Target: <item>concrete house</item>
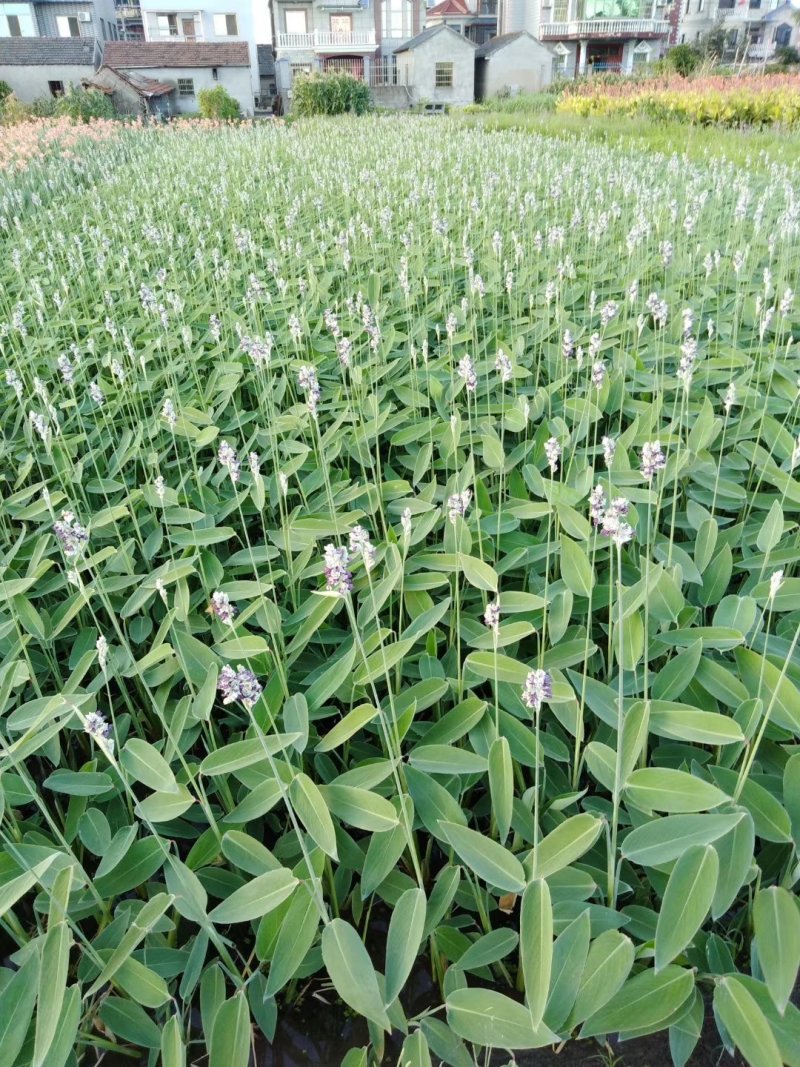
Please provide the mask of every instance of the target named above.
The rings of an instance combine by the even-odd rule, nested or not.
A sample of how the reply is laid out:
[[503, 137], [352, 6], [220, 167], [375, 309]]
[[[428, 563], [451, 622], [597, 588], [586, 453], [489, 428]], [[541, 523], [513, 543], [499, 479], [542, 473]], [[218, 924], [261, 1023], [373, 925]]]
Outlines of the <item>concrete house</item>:
[[397, 85], [394, 49], [421, 32], [425, 17], [425, 0], [272, 0], [277, 86], [287, 107], [290, 103], [295, 78], [319, 71], [343, 71], [375, 87], [391, 87]]
[[497, 34], [498, 0], [442, 0], [434, 6], [429, 8], [426, 17], [426, 28], [441, 24], [447, 25], [480, 46]]
[[[155, 6], [152, 0], [145, 0], [141, 7], [141, 14], [145, 40], [149, 42], [245, 44], [249, 53], [249, 68], [251, 80], [251, 97], [260, 91], [259, 75], [252, 2], [239, 3], [234, 0], [203, 0], [199, 5], [191, 0], [170, 0], [163, 6]], [[253, 102], [251, 98], [246, 111], [253, 112]]]
[[523, 30], [547, 45], [553, 46], [557, 57], [555, 73], [564, 77], [603, 71], [631, 72], [636, 66], [658, 59], [666, 48], [673, 28], [667, 14], [675, 9], [665, 0], [501, 0], [497, 31], [502, 35]]
[[43, 97], [60, 95], [92, 76], [101, 63], [102, 55], [100, 44], [95, 38], [0, 37], [0, 80], [5, 81], [19, 101], [28, 104]]
[[724, 59], [731, 60], [768, 61], [780, 47], [794, 46], [799, 36], [794, 19], [797, 9], [785, 0], [676, 0], [675, 7], [677, 15], [672, 43], [696, 43], [713, 30], [722, 28], [725, 38]]
[[438, 104], [462, 106], [474, 102], [475, 64], [476, 45], [461, 34], [441, 23], [424, 31], [395, 50], [398, 81], [408, 86], [414, 103], [424, 102]]
[[475, 92], [477, 100], [483, 100], [505, 91], [514, 94], [521, 92], [538, 92], [552, 81], [554, 54], [548, 48], [525, 31], [519, 31], [495, 37], [479, 47], [475, 55]]
[[0, 0], [0, 37], [31, 37], [96, 38], [102, 41], [118, 39], [116, 9], [113, 0], [33, 0], [23, 3]]
[[175, 92], [169, 98], [170, 111], [176, 113], [196, 113], [199, 108], [199, 90], [221, 85], [238, 101], [243, 116], [252, 115], [254, 107], [249, 49], [247, 42], [223, 42], [120, 41], [108, 43], [104, 55], [105, 66], [128, 77], [145, 78], [157, 83], [167, 83], [175, 87]]

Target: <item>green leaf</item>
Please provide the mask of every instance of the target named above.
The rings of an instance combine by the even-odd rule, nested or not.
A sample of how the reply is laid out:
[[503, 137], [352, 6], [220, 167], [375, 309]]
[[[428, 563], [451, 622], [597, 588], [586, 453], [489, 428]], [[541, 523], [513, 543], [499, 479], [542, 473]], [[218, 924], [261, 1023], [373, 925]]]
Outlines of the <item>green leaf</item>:
[[736, 650], [736, 661], [739, 668], [740, 676], [750, 696], [763, 698], [765, 708], [771, 708], [770, 717], [772, 722], [790, 731], [796, 736], [800, 736], [800, 690], [776, 667], [762, 656], [752, 650], [740, 648]]
[[[39, 953], [34, 951], [28, 955], [21, 967], [9, 979], [0, 991], [0, 1067], [12, 1067], [24, 1043], [33, 1012], [39, 986], [40, 960]], [[1, 974], [9, 974], [4, 970]]]
[[232, 742], [208, 754], [199, 765], [201, 773], [208, 776], [226, 775], [266, 760], [268, 756], [285, 751], [300, 735], [296, 733], [279, 733]]
[[621, 854], [631, 862], [646, 866], [659, 866], [678, 859], [686, 850], [694, 845], [704, 845], [712, 843], [734, 828], [745, 817], [743, 813], [738, 812], [731, 814], [688, 815], [672, 815], [654, 820], [631, 831], [622, 842]]
[[458, 557], [460, 566], [467, 581], [475, 588], [496, 593], [498, 588], [498, 577], [494, 569], [488, 564], [481, 560], [468, 555]]
[[530, 1013], [532, 1025], [535, 1030], [542, 1023], [550, 985], [553, 950], [553, 914], [548, 884], [543, 879], [536, 879], [528, 884], [523, 894], [520, 915], [520, 962], [524, 978], [526, 998]]
[[444, 822], [439, 825], [442, 833], [462, 861], [479, 877], [489, 885], [507, 892], [523, 893], [526, 883], [525, 872], [519, 860], [507, 849], [480, 833], [452, 822]]
[[419, 888], [412, 888], [402, 894], [395, 907], [390, 921], [386, 945], [385, 986], [385, 997], [387, 1005], [392, 1003], [402, 990], [417, 958], [425, 924], [427, 903], [424, 891]]
[[783, 511], [779, 500], [774, 500], [757, 536], [756, 543], [760, 552], [768, 553], [777, 546], [782, 536], [784, 523]]
[[276, 995], [295, 974], [303, 962], [314, 940], [320, 921], [319, 909], [308, 887], [301, 884], [295, 892], [288, 910], [281, 923], [268, 974], [265, 994], [268, 998]]
[[108, 996], [103, 1000], [98, 1013], [102, 1022], [112, 1033], [138, 1047], [152, 1049], [160, 1049], [161, 1035], [160, 1030], [139, 1004], [113, 996]]
[[162, 1030], [161, 1043], [161, 1055], [162, 1067], [186, 1067], [186, 1048], [182, 1037], [180, 1021], [177, 1015], [172, 1014]]
[[154, 746], [139, 738], [130, 738], [120, 753], [120, 762], [130, 776], [153, 790], [164, 792], [178, 792], [178, 785], [168, 763]]
[[661, 811], [671, 813], [685, 813], [705, 811], [728, 801], [727, 795], [711, 784], [686, 772], [669, 768], [646, 767], [632, 772], [627, 780], [624, 791], [626, 797], [638, 808], [644, 811]]
[[690, 996], [694, 988], [694, 973], [675, 966], [669, 966], [659, 973], [648, 969], [631, 978], [603, 1007], [586, 1021], [580, 1032], [581, 1039], [602, 1034], [614, 1033], [624, 1030], [650, 1028], [668, 1020]]
[[342, 718], [319, 742], [314, 749], [318, 752], [326, 752], [331, 751], [343, 744], [377, 716], [379, 711], [374, 705], [366, 703], [358, 706]]
[[398, 815], [391, 803], [383, 797], [369, 790], [334, 783], [328, 786], [320, 786], [320, 792], [327, 807], [332, 814], [344, 822], [360, 829], [372, 832], [383, 832], [391, 829], [398, 824]]
[[251, 1034], [250, 1015], [246, 997], [244, 991], [239, 991], [230, 999], [225, 1001], [219, 1008], [214, 1018], [209, 1051], [209, 1067], [247, 1067], [250, 1055]]
[[712, 916], [715, 920], [726, 913], [733, 903], [740, 889], [744, 885], [752, 866], [755, 844], [755, 832], [752, 817], [748, 814], [724, 835], [715, 841], [714, 847], [719, 859], [719, 870], [717, 885], [712, 903]]
[[589, 907], [587, 905], [582, 912], [559, 934], [554, 943], [551, 971], [551, 983], [544, 1018], [547, 1025], [555, 1030], [559, 1030], [567, 1018], [575, 1003], [586, 962], [590, 943], [591, 924]]
[[783, 1061], [770, 1025], [753, 997], [739, 980], [733, 977], [725, 977], [718, 982], [714, 992], [714, 1010], [740, 1052], [752, 1067], [782, 1067]]
[[477, 1045], [508, 1049], [542, 1048], [557, 1041], [557, 1037], [542, 1023], [535, 1029], [527, 1008], [508, 997], [489, 989], [458, 989], [447, 997], [447, 1021], [454, 1034]]
[[784, 887], [772, 886], [756, 894], [753, 910], [753, 919], [758, 951], [758, 957], [767, 987], [778, 1010], [783, 1014], [795, 985], [800, 964], [800, 915], [795, 898]]
[[579, 982], [576, 998], [566, 1024], [571, 1029], [598, 1011], [613, 997], [622, 986], [629, 974], [634, 960], [634, 947], [629, 937], [613, 929], [602, 932], [590, 946]]
[[490, 793], [493, 815], [495, 819], [501, 844], [505, 843], [510, 829], [512, 816], [514, 788], [513, 777], [513, 767], [509, 745], [506, 737], [496, 737], [490, 747], [488, 759]]
[[547, 878], [571, 864], [591, 848], [602, 830], [602, 820], [589, 814], [580, 814], [567, 819], [542, 840], [532, 854], [533, 875], [538, 878]]
[[62, 920], [49, 928], [44, 940], [39, 978], [38, 1009], [36, 1020], [33, 1061], [33, 1067], [41, 1067], [54, 1039], [65, 994], [68, 974], [69, 955], [72, 944], [72, 936], [69, 926]]
[[679, 857], [672, 870], [664, 893], [656, 930], [655, 947], [655, 972], [663, 970], [690, 942], [709, 912], [716, 888], [719, 865], [717, 853], [711, 845], [697, 845], [689, 848]]
[[54, 852], [49, 857], [26, 872], [14, 878], [0, 886], [0, 918], [4, 915], [14, 904], [34, 886], [50, 867], [59, 854]]
[[368, 954], [356, 930], [343, 919], [335, 918], [323, 929], [322, 942], [322, 957], [329, 976], [337, 992], [344, 1002], [358, 1014], [363, 1016], [385, 1031], [391, 1030], [391, 1024], [385, 1010], [376, 975]]
[[153, 793], [136, 804], [136, 811], [139, 816], [148, 822], [156, 823], [171, 821], [181, 816], [196, 802], [185, 786], [178, 786], [177, 792], [161, 792]]
[[255, 878], [234, 892], [209, 913], [209, 919], [219, 925], [242, 922], [261, 917], [274, 909], [291, 894], [298, 881], [286, 867], [265, 873]]
[[429, 774], [444, 774], [442, 775], [484, 773], [488, 767], [486, 758], [469, 751], [449, 745], [423, 745], [415, 746], [408, 757], [410, 765]]
[[170, 997], [169, 990], [163, 977], [157, 974], [134, 958], [130, 957], [122, 962], [117, 969], [112, 982], [117, 985], [130, 997], [144, 1007], [153, 1008], [161, 1007]]
[[289, 788], [289, 798], [301, 822], [315, 843], [328, 855], [337, 860], [337, 849], [334, 825], [322, 794], [312, 779], [302, 772], [293, 778]]
[[567, 587], [576, 595], [588, 598], [591, 594], [595, 581], [593, 569], [583, 546], [563, 535], [560, 540], [561, 558], [561, 575]]

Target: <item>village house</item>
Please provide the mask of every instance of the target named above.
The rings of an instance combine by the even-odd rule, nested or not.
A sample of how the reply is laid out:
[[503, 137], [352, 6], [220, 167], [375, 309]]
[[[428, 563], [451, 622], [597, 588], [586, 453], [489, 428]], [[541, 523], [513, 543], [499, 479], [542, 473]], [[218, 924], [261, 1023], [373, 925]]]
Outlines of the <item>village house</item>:
[[638, 66], [658, 59], [666, 49], [672, 28], [667, 16], [668, 0], [500, 0], [498, 30], [502, 35], [524, 29], [535, 38], [552, 47], [556, 55], [555, 74], [564, 77], [603, 71], [631, 72]]
[[41, 37], [64, 38], [96, 38], [102, 41], [117, 39], [118, 35], [116, 11], [113, 0], [32, 0], [28, 2], [12, 2], [0, 0], [0, 37], [22, 38]]
[[40, 98], [59, 96], [91, 77], [102, 61], [102, 48], [95, 37], [70, 37], [66, 38], [33, 36], [29, 37], [0, 37], [0, 80], [7, 83], [18, 100], [27, 105]]
[[394, 48], [420, 33], [424, 26], [425, 0], [290, 0], [273, 0], [273, 24], [277, 86], [287, 106], [291, 100], [293, 83], [296, 78], [317, 71], [344, 71], [377, 87], [397, 85]]
[[426, 28], [440, 24], [447, 25], [480, 46], [497, 35], [498, 0], [441, 0], [443, 1], [428, 9], [426, 17]]
[[260, 90], [257, 49], [253, 19], [253, 6], [251, 0], [204, 0], [200, 6], [188, 0], [171, 0], [163, 6], [155, 6], [151, 0], [147, 0], [141, 9], [145, 41], [155, 43], [215, 43], [244, 45], [248, 52], [251, 83], [250, 99], [244, 111], [252, 114], [254, 97]]
[[460, 106], [474, 102], [475, 57], [477, 46], [463, 35], [445, 25], [440, 24], [427, 29], [395, 50], [398, 81], [409, 88], [413, 104]]
[[501, 93], [516, 94], [522, 92], [539, 92], [552, 81], [554, 55], [549, 48], [534, 38], [525, 30], [494, 37], [479, 47], [475, 55], [475, 96], [479, 102]]
[[[168, 84], [175, 90], [159, 109], [172, 113], [197, 113], [199, 106], [199, 91], [220, 85], [237, 100], [243, 115], [252, 115], [255, 108], [248, 42], [151, 41], [109, 42], [105, 50], [104, 65], [131, 80], [146, 79], [158, 85]], [[122, 86], [116, 85], [116, 92], [123, 93]]]
[[675, 43], [696, 44], [713, 31], [719, 29], [724, 33], [724, 59], [759, 62], [770, 60], [779, 48], [797, 47], [800, 42], [800, 29], [795, 20], [797, 9], [785, 0], [675, 0], [680, 9], [679, 27], [673, 39]]

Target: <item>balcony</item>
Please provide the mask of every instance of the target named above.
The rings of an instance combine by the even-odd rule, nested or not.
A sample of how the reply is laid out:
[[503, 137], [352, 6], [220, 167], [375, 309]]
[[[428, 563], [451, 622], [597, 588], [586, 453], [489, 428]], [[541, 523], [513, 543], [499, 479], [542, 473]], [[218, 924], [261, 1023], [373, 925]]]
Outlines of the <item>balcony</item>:
[[278, 33], [277, 51], [307, 51], [340, 53], [370, 51], [376, 47], [376, 39], [374, 30], [368, 30], [345, 32], [337, 32], [314, 30], [307, 33]]
[[668, 35], [671, 29], [670, 23], [664, 20], [646, 19], [591, 19], [589, 20], [575, 20], [540, 24], [539, 33], [542, 40], [573, 38], [583, 38], [614, 37], [631, 38], [656, 37]]

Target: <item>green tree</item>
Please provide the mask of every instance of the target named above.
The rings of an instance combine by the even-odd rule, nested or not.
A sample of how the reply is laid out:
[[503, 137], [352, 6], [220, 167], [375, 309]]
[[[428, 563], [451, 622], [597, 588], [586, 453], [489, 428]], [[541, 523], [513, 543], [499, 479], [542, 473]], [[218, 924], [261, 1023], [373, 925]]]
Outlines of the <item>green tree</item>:
[[203, 89], [198, 93], [200, 116], [207, 119], [232, 120], [240, 118], [240, 108], [236, 99], [221, 85], [217, 85], [214, 89]]

